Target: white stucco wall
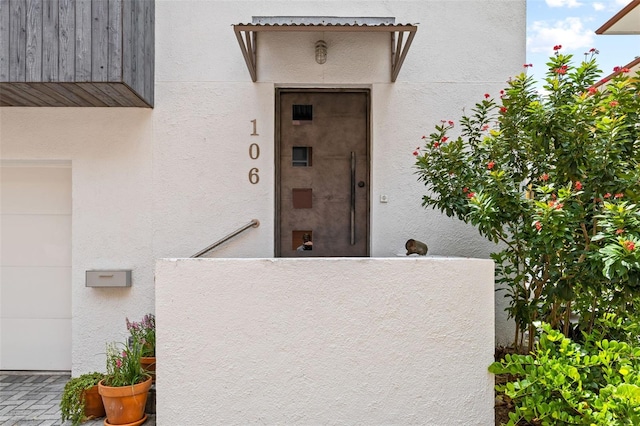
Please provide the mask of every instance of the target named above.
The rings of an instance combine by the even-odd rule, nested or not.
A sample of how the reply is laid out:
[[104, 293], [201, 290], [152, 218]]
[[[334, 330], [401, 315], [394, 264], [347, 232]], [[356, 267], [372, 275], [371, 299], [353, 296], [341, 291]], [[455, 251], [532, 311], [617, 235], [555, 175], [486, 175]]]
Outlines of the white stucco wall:
[[[125, 339], [124, 318], [138, 318], [154, 309], [153, 261], [161, 257], [187, 257], [256, 217], [262, 224], [221, 247], [211, 256], [240, 258], [271, 257], [274, 253], [274, 96], [276, 87], [362, 87], [371, 89], [371, 256], [397, 256], [408, 237], [427, 242], [431, 254], [486, 257], [493, 248], [474, 229], [420, 206], [424, 188], [415, 180], [412, 151], [421, 143], [421, 136], [442, 119], [456, 119], [485, 93], [496, 94], [510, 76], [520, 72], [525, 56], [525, 0], [441, 1], [280, 1], [156, 0], [156, 67], [155, 106], [153, 110], [121, 108], [0, 108], [0, 157], [10, 160], [67, 160], [72, 162], [73, 207], [72, 236], [73, 371], [77, 373], [104, 368], [104, 342]], [[259, 82], [252, 84], [231, 25], [262, 15], [394, 16], [397, 22], [419, 23], [419, 30], [396, 83], [389, 83], [389, 39], [379, 34], [320, 33], [259, 35]], [[91, 289], [83, 287], [86, 269], [133, 269], [133, 286], [128, 289]], [[321, 35], [328, 43], [328, 62], [322, 66], [314, 63], [313, 42]], [[513, 332], [499, 319], [496, 339], [504, 344], [510, 340]], [[260, 168], [260, 183], [252, 186], [246, 177], [251, 167]], [[250, 143], [260, 144], [261, 158], [252, 161], [247, 153]], [[259, 136], [250, 136], [253, 119], [257, 120]], [[379, 203], [381, 194], [387, 195], [389, 203]]]
[[[151, 240], [153, 235], [152, 158], [152, 111], [142, 109], [70, 108], [0, 108], [0, 130], [2, 159], [71, 160], [72, 201], [71, 224], [71, 252], [72, 368], [77, 372], [104, 370], [105, 343], [113, 340], [122, 341], [126, 333], [125, 317], [141, 317], [140, 312], [152, 312], [154, 308], [153, 259]], [[126, 289], [98, 289], [85, 287], [85, 272], [89, 269], [133, 269], [134, 285]]]
[[493, 305], [493, 263], [489, 260], [442, 258], [333, 259], [172, 259], [158, 261], [156, 269], [156, 307], [158, 332], [157, 421], [163, 425], [264, 424], [352, 424], [491, 425], [494, 421], [493, 376], [486, 371], [493, 358], [493, 310], [487, 307]]

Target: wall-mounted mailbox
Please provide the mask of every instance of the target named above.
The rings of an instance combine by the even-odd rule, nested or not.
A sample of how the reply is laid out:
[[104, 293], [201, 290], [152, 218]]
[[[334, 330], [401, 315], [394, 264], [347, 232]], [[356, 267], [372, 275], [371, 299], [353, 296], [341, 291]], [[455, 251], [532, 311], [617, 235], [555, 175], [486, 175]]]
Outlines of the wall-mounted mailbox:
[[131, 285], [132, 270], [91, 270], [86, 272], [86, 287], [130, 287]]

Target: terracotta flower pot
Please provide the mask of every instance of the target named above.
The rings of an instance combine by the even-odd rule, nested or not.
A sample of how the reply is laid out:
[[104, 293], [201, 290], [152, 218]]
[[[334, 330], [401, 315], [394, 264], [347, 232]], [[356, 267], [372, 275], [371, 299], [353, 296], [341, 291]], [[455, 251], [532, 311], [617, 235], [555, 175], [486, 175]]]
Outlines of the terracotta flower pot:
[[99, 392], [102, 397], [107, 417], [105, 421], [105, 425], [132, 425], [136, 424], [145, 417], [144, 411], [149, 390], [152, 384], [152, 380], [150, 376], [146, 381], [133, 385], [118, 387], [110, 387], [103, 384], [104, 380], [99, 382]]
[[153, 357], [142, 357], [140, 358], [142, 367], [152, 378], [154, 383], [155, 383], [156, 377], [156, 358], [155, 356]]
[[101, 396], [98, 391], [98, 386], [96, 385], [91, 388], [84, 391], [84, 395], [85, 405], [84, 414], [86, 419], [93, 419], [103, 417], [105, 416], [105, 409], [102, 400]]

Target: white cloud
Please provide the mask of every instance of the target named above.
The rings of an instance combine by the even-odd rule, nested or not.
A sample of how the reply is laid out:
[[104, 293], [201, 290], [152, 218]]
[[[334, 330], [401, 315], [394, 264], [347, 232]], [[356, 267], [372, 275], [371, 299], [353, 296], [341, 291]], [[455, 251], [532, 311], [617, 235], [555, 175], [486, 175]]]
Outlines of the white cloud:
[[581, 19], [576, 17], [569, 17], [563, 20], [551, 22], [547, 21], [534, 21], [529, 32], [530, 36], [527, 37], [527, 47], [530, 52], [537, 53], [547, 52], [552, 53], [553, 46], [562, 44], [564, 52], [588, 49], [593, 47], [594, 35], [593, 29], [585, 28]]
[[582, 2], [581, 4], [578, 0], [545, 0], [547, 5], [550, 7], [563, 7], [574, 8], [582, 6]]
[[625, 6], [630, 3], [631, 0], [602, 0], [598, 1], [595, 1], [591, 4], [594, 10], [598, 12], [603, 11], [611, 12], [612, 14], [617, 12]]

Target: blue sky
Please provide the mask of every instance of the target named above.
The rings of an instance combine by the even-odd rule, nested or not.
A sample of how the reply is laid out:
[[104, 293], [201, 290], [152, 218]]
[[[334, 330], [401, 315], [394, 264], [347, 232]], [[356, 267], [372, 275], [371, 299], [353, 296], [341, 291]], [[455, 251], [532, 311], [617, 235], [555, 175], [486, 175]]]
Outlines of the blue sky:
[[532, 63], [534, 67], [528, 70], [538, 81], [546, 71], [546, 63], [553, 50], [553, 45], [562, 45], [562, 52], [574, 54], [574, 60], [581, 60], [584, 53], [593, 47], [600, 52], [596, 59], [605, 76], [612, 72], [613, 67], [626, 65], [640, 55], [640, 35], [596, 35], [595, 31], [632, 0], [527, 0], [527, 63]]

